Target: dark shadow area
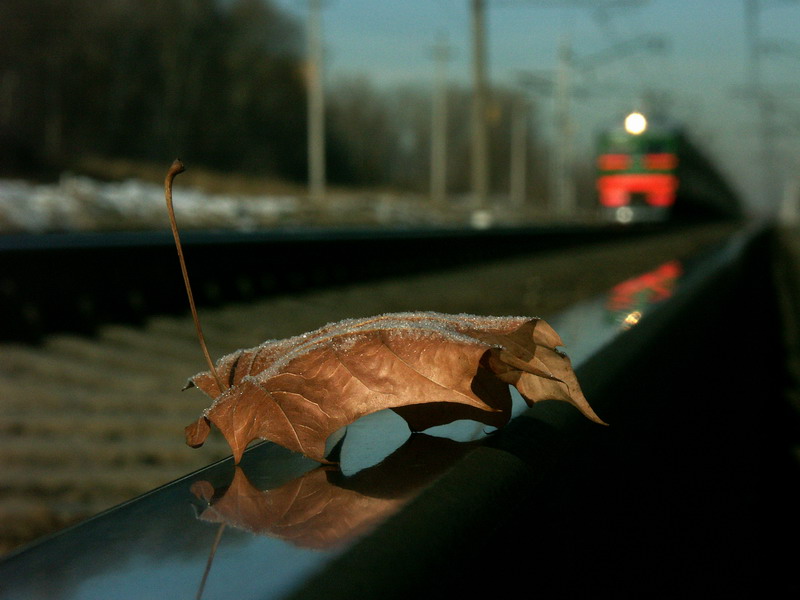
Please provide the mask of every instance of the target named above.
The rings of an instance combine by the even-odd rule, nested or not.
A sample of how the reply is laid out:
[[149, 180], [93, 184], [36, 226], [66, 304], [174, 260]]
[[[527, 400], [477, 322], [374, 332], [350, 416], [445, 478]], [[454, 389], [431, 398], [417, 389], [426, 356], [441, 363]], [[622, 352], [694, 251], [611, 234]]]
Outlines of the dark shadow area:
[[[323, 590], [343, 599], [360, 588], [383, 598], [496, 597], [582, 598], [586, 597], [647, 598], [703, 597], [754, 598], [770, 591], [786, 598], [799, 591], [790, 549], [797, 540], [798, 466], [789, 453], [800, 432], [783, 399], [786, 372], [775, 293], [769, 270], [769, 234], [757, 236], [742, 259], [721, 269], [690, 298], [675, 301], [634, 329], [635, 336], [625, 334], [577, 370], [587, 396], [609, 428], [576, 419], [566, 406], [545, 403], [518, 418], [408, 507], [294, 598], [310, 598]], [[372, 575], [372, 568], [391, 563], [391, 571]]]
[[[603, 418], [611, 424], [607, 429], [586, 428], [580, 444], [561, 456], [518, 517], [502, 525], [483, 543], [492, 571], [516, 560], [506, 550], [521, 544], [522, 555], [536, 555], [525, 567], [527, 586], [540, 597], [758, 597], [771, 590], [785, 597], [800, 592], [789, 550], [797, 541], [800, 470], [790, 448], [800, 438], [797, 420], [784, 402], [785, 364], [775, 292], [770, 276], [768, 239], [762, 235], [742, 263], [719, 277], [713, 294], [706, 294], [681, 313], [679, 319], [653, 332], [645, 349], [641, 347], [607, 385], [594, 390], [592, 373], [607, 368], [608, 352], [580, 371]], [[627, 343], [623, 335], [615, 345]]]
[[[544, 597], [702, 597], [753, 598], [769, 592], [788, 597], [800, 591], [787, 549], [796, 544], [799, 470], [789, 451], [798, 438], [797, 423], [784, 403], [785, 363], [773, 285], [769, 276], [767, 239], [760, 238], [743, 263], [721, 276], [713, 291], [682, 311], [679, 319], [659, 329], [606, 387], [586, 391], [600, 406], [597, 411], [612, 425], [606, 430], [583, 428], [588, 435], [558, 462], [532, 496], [524, 515], [498, 528], [483, 548], [509, 548], [521, 540], [527, 556], [533, 544], [536, 558], [525, 567], [532, 592]], [[581, 372], [592, 388], [591, 370], [604, 369], [607, 352]], [[627, 343], [623, 335], [616, 345]]]

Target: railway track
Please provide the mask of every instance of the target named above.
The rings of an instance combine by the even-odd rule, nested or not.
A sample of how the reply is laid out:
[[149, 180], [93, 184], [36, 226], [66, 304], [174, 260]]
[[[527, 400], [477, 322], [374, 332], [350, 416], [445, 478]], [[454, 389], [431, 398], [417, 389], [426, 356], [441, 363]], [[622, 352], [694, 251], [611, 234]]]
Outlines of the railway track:
[[[188, 231], [181, 235], [196, 300], [200, 306], [213, 306], [386, 277], [425, 272], [605, 240], [617, 240], [657, 231], [665, 225], [645, 225], [638, 227], [582, 226], [498, 228], [325, 229], [303, 228], [260, 232]], [[187, 307], [171, 232], [133, 232], [28, 234], [0, 236], [0, 312], [7, 317], [0, 331], [0, 340], [35, 342], [52, 333], [62, 331], [92, 333], [101, 323], [140, 323], [153, 314], [181, 314]]]
[[[183, 427], [194, 420], [209, 401], [198, 390], [180, 391], [187, 377], [205, 368], [190, 318], [176, 309], [173, 314], [143, 316], [135, 323], [94, 323], [90, 335], [73, 332], [43, 333], [35, 345], [12, 340], [0, 343], [0, 461], [4, 466], [0, 487], [0, 550], [5, 550], [90, 516], [230, 454], [222, 438], [213, 435], [202, 448], [193, 450], [183, 444]], [[398, 269], [398, 276], [339, 282], [331, 286], [297, 286], [293, 292], [273, 293], [260, 299], [212, 302], [208, 296], [200, 312], [212, 355], [216, 356], [269, 339], [294, 335], [342, 318], [406, 310], [427, 310], [489, 314], [527, 314], [548, 317], [576, 301], [605, 292], [615, 283], [648, 270], [669, 259], [688, 255], [721, 239], [733, 229], [732, 225], [716, 224], [619, 239], [568, 248], [552, 242], [550, 251], [532, 247], [526, 252], [504, 252], [472, 264], [457, 261], [420, 274]], [[170, 260], [169, 269], [176, 284], [168, 291], [185, 302], [176, 261]]]

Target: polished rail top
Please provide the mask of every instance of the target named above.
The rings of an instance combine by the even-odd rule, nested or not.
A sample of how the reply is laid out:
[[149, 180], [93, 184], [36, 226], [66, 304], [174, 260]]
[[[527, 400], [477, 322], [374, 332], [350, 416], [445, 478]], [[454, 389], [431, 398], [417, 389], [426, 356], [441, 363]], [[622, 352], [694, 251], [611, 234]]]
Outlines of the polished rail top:
[[[485, 426], [465, 421], [412, 436], [398, 416], [385, 410], [351, 425], [337, 442], [342, 468], [323, 466], [268, 442], [251, 447], [238, 467], [228, 458], [13, 553], [0, 563], [0, 599], [216, 598], [285, 598], [400, 509], [421, 491], [435, 484], [437, 478], [492, 436]], [[741, 231], [721, 246], [688, 261], [671, 260], [650, 272], [616, 285], [609, 293], [547, 319], [563, 337], [580, 378], [582, 365], [618, 337], [635, 335], [638, 324], [735, 257], [749, 233]], [[517, 414], [526, 410], [521, 398], [515, 398]]]

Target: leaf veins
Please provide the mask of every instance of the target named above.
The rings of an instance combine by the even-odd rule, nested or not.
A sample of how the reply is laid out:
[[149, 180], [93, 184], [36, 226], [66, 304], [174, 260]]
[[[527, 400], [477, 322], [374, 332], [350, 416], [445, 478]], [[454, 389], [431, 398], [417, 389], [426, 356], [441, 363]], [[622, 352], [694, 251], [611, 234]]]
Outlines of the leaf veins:
[[[509, 385], [515, 386], [528, 404], [549, 399], [568, 401], [593, 422], [604, 424], [587, 403], [567, 356], [556, 348], [564, 344], [556, 332], [542, 319], [526, 317], [491, 317], [423, 312], [386, 314], [365, 319], [350, 319], [327, 325], [315, 331], [283, 340], [270, 340], [254, 348], [236, 351], [216, 361], [217, 380], [210, 370], [191, 377], [187, 387], [196, 386], [215, 400], [196, 422], [186, 428], [186, 442], [193, 447], [202, 445], [214, 424], [228, 441], [237, 464], [248, 444], [255, 439], [269, 440], [323, 463], [328, 436], [365, 415], [389, 408], [404, 418], [413, 432], [465, 418], [501, 428], [510, 419], [511, 399]], [[220, 390], [222, 380], [230, 387]]]

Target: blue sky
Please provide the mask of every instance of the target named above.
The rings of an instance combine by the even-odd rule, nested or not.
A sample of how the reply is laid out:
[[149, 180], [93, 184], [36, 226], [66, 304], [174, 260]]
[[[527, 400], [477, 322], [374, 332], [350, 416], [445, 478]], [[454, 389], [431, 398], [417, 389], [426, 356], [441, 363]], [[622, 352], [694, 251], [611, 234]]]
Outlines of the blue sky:
[[[742, 88], [748, 81], [748, 50], [745, 22], [745, 0], [646, 0], [602, 13], [593, 8], [603, 3], [577, 0], [486, 0], [488, 74], [492, 85], [512, 86], [521, 70], [551, 76], [557, 65], [557, 45], [567, 39], [577, 59], [595, 56], [621, 42], [645, 35], [666, 41], [666, 52], [656, 53], [641, 49], [598, 65], [589, 79], [574, 78], [575, 84], [586, 83], [594, 94], [572, 102], [576, 147], [587, 152], [595, 131], [636, 106], [643, 94], [650, 91], [667, 94], [671, 117], [685, 124], [704, 141], [756, 207], [760, 209], [763, 184], [757, 156], [760, 141], [756, 104], [742, 96]], [[430, 51], [439, 36], [446, 36], [452, 52], [447, 73], [452, 82], [470, 83], [470, 16], [468, 0], [323, 0], [323, 25], [326, 54], [325, 77], [331, 81], [344, 76], [362, 75], [380, 86], [411, 84], [432, 87], [434, 66]], [[757, 0], [760, 39], [780, 42], [781, 52], [765, 54], [759, 64], [766, 88], [779, 93], [783, 106], [773, 119], [782, 133], [772, 140], [779, 157], [778, 189], [786, 185], [790, 166], [800, 171], [800, 0]], [[538, 117], [541, 131], [551, 134], [553, 99], [540, 95]], [[304, 20], [307, 1], [274, 0]]]

